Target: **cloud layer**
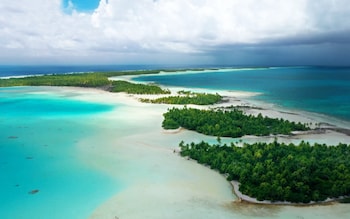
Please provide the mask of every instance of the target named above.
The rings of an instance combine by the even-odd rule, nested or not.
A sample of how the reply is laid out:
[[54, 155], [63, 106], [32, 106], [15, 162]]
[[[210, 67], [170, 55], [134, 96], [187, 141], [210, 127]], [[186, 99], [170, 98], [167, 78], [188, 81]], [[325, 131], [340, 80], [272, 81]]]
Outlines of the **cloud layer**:
[[[64, 9], [60, 0], [2, 0], [0, 4], [0, 56], [2, 64], [11, 63], [68, 63], [120, 64], [125, 63], [181, 63], [258, 64], [272, 62], [277, 58], [281, 64], [310, 60], [310, 64], [332, 60], [329, 56], [346, 55], [350, 44], [350, 4], [345, 0], [295, 0], [291, 1], [273, 0], [169, 0], [140, 0], [136, 1], [122, 0], [101, 0], [98, 8], [93, 13], [84, 13], [75, 10], [72, 4], [69, 13]], [[340, 64], [346, 64], [346, 60], [337, 59]], [[320, 56], [319, 52], [328, 54]], [[281, 54], [286, 61], [281, 60]]]

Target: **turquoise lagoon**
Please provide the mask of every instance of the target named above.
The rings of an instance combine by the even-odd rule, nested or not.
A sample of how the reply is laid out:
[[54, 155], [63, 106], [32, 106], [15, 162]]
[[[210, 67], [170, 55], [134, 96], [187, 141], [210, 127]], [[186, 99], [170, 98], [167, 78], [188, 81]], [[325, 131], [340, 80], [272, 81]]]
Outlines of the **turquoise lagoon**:
[[[76, 92], [61, 92], [66, 88], [15, 87], [0, 89], [0, 197], [0, 218], [70, 218], [74, 219], [91, 218], [169, 218], [238, 218], [349, 218], [350, 214], [348, 205], [343, 204], [303, 207], [250, 205], [233, 203], [236, 198], [229, 183], [218, 173], [196, 163], [185, 159], [173, 153], [180, 141], [215, 141], [216, 137], [211, 137], [188, 131], [176, 133], [164, 133], [161, 127], [162, 117], [168, 106], [136, 103], [132, 101], [121, 104], [125, 99], [110, 94], [90, 93], [89, 89]], [[98, 103], [78, 101], [80, 95], [87, 97], [96, 94], [99, 99], [111, 97]], [[34, 194], [30, 193], [35, 190], [39, 191]]]
[[57, 95], [37, 93], [41, 88], [26, 87], [0, 88], [0, 201], [0, 218], [87, 218], [96, 207], [108, 198], [112, 194], [117, 192], [122, 186], [118, 180], [89, 167], [79, 158], [79, 153], [76, 146], [82, 139], [97, 132], [93, 118], [97, 115], [114, 110], [115, 106], [84, 102], [65, 98]]

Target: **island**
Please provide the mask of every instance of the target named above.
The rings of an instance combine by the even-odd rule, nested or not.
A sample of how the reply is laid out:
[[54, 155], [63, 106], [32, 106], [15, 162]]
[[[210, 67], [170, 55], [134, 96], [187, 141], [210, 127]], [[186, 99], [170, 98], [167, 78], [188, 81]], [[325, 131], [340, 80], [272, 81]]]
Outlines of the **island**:
[[297, 123], [282, 119], [276, 119], [267, 117], [263, 117], [261, 113], [257, 116], [247, 115], [237, 108], [224, 110], [220, 109], [216, 109], [204, 110], [184, 107], [183, 109], [175, 108], [170, 109], [165, 113], [163, 114], [164, 118], [162, 125], [164, 129], [176, 129], [181, 127], [208, 135], [223, 137], [233, 137], [231, 138], [241, 137], [245, 135], [266, 136], [272, 134], [291, 134], [292, 131], [305, 131], [311, 129], [305, 124]]
[[187, 91], [179, 91], [177, 96], [172, 96], [162, 97], [155, 99], [140, 98], [141, 102], [150, 103], [174, 104], [185, 105], [189, 104], [200, 105], [210, 105], [218, 103], [223, 100], [222, 96], [216, 93], [217, 94], [202, 93]]
[[252, 144], [245, 144], [241, 147], [234, 144], [228, 145], [215, 144], [211, 145], [205, 142], [185, 144], [180, 142], [181, 155], [196, 160], [200, 163], [208, 166], [227, 176], [227, 180], [231, 181], [234, 180], [240, 182], [239, 191], [244, 194], [255, 198], [259, 201], [268, 200], [272, 202], [307, 203], [324, 201], [329, 198], [332, 199], [344, 198], [350, 194], [350, 159], [348, 159], [350, 154], [350, 145], [340, 143], [336, 146], [331, 146], [316, 143], [312, 145], [303, 141], [298, 145], [281, 143], [276, 141], [269, 143], [263, 143], [259, 142]]
[[[285, 118], [272, 118], [259, 114], [255, 116], [244, 112], [238, 107], [219, 107], [200, 109], [183, 106], [177, 106], [169, 109], [163, 114], [164, 118], [161, 126], [165, 129], [176, 129], [181, 128], [198, 132], [207, 135], [217, 137], [218, 143], [212, 145], [205, 142], [185, 144], [183, 141], [179, 144], [181, 156], [187, 157], [218, 171], [226, 176], [228, 180], [239, 184], [239, 191], [243, 194], [261, 201], [268, 200], [273, 204], [277, 202], [292, 203], [305, 203], [320, 202], [330, 199], [340, 199], [346, 203], [350, 194], [350, 145], [340, 143], [335, 146], [315, 143], [313, 144], [303, 141], [299, 144], [287, 144], [276, 140], [270, 143], [258, 142], [251, 144], [244, 143], [243, 146], [222, 144], [221, 137], [238, 138], [248, 135], [255, 136], [265, 136], [292, 135], [296, 132], [302, 133], [312, 130], [308, 124], [286, 120]], [[166, 96], [158, 96], [154, 99], [144, 98], [138, 98], [141, 102], [154, 104], [159, 103], [171, 105], [212, 105], [222, 103], [224, 97], [219, 94], [197, 93], [190, 91], [179, 91], [176, 96], [171, 96], [171, 91], [154, 84], [138, 84], [123, 80], [110, 80], [111, 77], [130, 75], [149, 74], [154, 74], [160, 71], [136, 71], [134, 72], [80, 73], [57, 75], [32, 76], [16, 78], [0, 79], [0, 87], [19, 86], [65, 86], [101, 89], [110, 92], [123, 92], [129, 94], [135, 94], [168, 95]]]
[[0, 87], [21, 86], [63, 86], [80, 87], [84, 87], [97, 88], [112, 92], [125, 92], [131, 94], [170, 94], [169, 90], [164, 90], [159, 87], [155, 85], [139, 84], [132, 83], [125, 81], [113, 81], [108, 79], [111, 77], [126, 75], [151, 74], [155, 71], [137, 71], [133, 72], [125, 72], [93, 73], [85, 73], [63, 74], [59, 74], [36, 76], [32, 76], [16, 78], [0, 79]]

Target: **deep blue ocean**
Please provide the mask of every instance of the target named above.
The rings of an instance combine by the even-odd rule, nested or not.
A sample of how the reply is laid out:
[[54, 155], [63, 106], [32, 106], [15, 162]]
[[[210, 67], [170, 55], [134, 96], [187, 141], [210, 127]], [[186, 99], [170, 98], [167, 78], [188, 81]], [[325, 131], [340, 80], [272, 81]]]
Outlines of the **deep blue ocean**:
[[167, 69], [173, 69], [196, 68], [210, 68], [211, 66], [202, 65], [198, 66], [176, 65], [89, 65], [91, 66], [86, 65], [82, 66], [78, 65], [64, 66], [56, 66], [52, 65], [42, 66], [35, 66], [27, 65], [29, 66], [21, 65], [0, 65], [0, 77], [14, 76], [33, 75], [56, 74], [72, 73], [91, 72], [101, 72], [116, 71], [139, 70]]
[[284, 107], [318, 113], [350, 121], [350, 67], [274, 67], [272, 68], [247, 68], [217, 71], [209, 71], [201, 73], [178, 74], [143, 76], [135, 78], [136, 81], [143, 81], [154, 82], [162, 85], [225, 90], [235, 90], [255, 92], [262, 94], [253, 98], [275, 104]]

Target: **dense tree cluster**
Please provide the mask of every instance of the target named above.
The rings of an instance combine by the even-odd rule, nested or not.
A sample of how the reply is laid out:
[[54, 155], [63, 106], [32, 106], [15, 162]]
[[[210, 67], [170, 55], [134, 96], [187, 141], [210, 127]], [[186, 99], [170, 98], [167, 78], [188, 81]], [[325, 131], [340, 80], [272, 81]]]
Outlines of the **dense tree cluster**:
[[185, 104], [206, 105], [211, 105], [219, 102], [222, 100], [222, 96], [218, 94], [197, 93], [187, 92], [181, 91], [183, 92], [179, 92], [180, 96], [175, 96], [163, 97], [155, 99], [141, 99], [142, 102], [153, 103], [177, 104], [181, 104], [185, 105]]
[[114, 81], [113, 80], [112, 85], [113, 86], [111, 90], [113, 92], [125, 92], [131, 94], [168, 94], [171, 92], [168, 90], [164, 90], [160, 88], [161, 87], [155, 85], [137, 84], [132, 83], [125, 81]]
[[197, 144], [193, 143], [189, 144], [180, 143], [181, 151], [181, 156], [188, 156], [202, 164], [206, 164], [215, 169], [228, 176], [228, 180], [238, 180], [241, 184], [239, 189], [242, 193], [260, 200], [299, 202], [308, 203], [311, 201], [322, 201], [328, 198], [334, 198], [350, 195], [350, 145], [342, 144], [335, 146], [329, 146], [322, 144], [315, 144], [312, 146], [306, 142], [301, 142], [299, 145], [279, 143], [275, 141], [271, 143], [264, 143], [246, 144], [242, 147], [238, 147], [232, 144], [230, 146], [217, 144], [213, 145], [203, 142]]
[[4, 78], [0, 79], [0, 87], [23, 86], [65, 86], [88, 87], [98, 87], [111, 85], [111, 81], [107, 79], [111, 77], [127, 75], [133, 75], [154, 74], [158, 73], [162, 70], [147, 70], [143, 71], [132, 71], [110, 72], [105, 72], [83, 73], [61, 74], [52, 74], [37, 76], [32, 76], [17, 78]]
[[240, 137], [245, 135], [266, 136], [273, 134], [289, 134], [293, 131], [301, 131], [310, 129], [305, 125], [300, 123], [290, 122], [287, 120], [264, 117], [260, 114], [257, 116], [243, 114], [243, 111], [237, 109], [229, 110], [214, 109], [208, 110], [202, 110], [184, 107], [183, 109], [174, 108], [163, 114], [164, 118], [162, 125], [164, 129], [175, 129], [181, 127], [208, 135], [226, 137]]
[[110, 82], [107, 77], [101, 74], [97, 73], [84, 73], [80, 74], [73, 74], [53, 75], [35, 76], [20, 78], [0, 79], [0, 87], [17, 86], [65, 86], [88, 87], [101, 87], [110, 84]]
[[147, 70], [143, 71], [131, 71], [109, 72], [105, 72], [83, 73], [61, 74], [52, 74], [37, 76], [31, 76], [19, 78], [12, 78], [0, 79], [0, 87], [21, 86], [65, 86], [88, 87], [97, 87], [110, 86], [112, 82], [107, 78], [111, 77], [127, 75], [133, 75], [154, 74], [158, 73], [162, 70]]
[[[108, 80], [109, 77], [121, 76], [126, 75], [136, 75], [153, 74], [157, 74], [160, 72], [172, 72], [190, 70], [197, 70], [197, 69], [188, 69], [170, 70], [164, 69], [166, 70], [145, 70], [135, 71], [103, 72], [83, 73], [61, 74], [52, 74], [37, 76], [31, 76], [20, 78], [12, 78], [0, 79], [0, 87], [23, 86], [65, 86], [88, 87], [108, 87], [111, 85], [111, 81]], [[199, 71], [203, 69], [198, 69]]]
[[137, 74], [154, 73], [154, 71], [145, 72], [144, 71], [140, 72], [123, 72], [91, 73], [69, 74], [50, 75], [36, 76], [32, 76], [20, 78], [0, 79], [0, 87], [19, 86], [65, 86], [84, 87], [88, 87], [103, 88], [110, 91], [115, 92], [125, 92], [135, 94], [169, 94], [170, 91], [161, 89], [159, 86], [154, 85], [136, 84], [124, 81], [112, 81], [108, 79], [109, 77], [130, 74]]

